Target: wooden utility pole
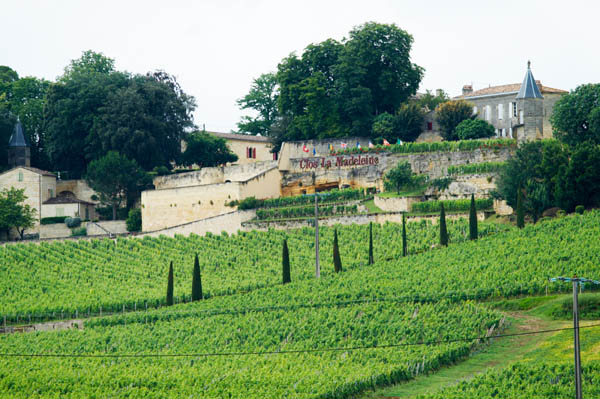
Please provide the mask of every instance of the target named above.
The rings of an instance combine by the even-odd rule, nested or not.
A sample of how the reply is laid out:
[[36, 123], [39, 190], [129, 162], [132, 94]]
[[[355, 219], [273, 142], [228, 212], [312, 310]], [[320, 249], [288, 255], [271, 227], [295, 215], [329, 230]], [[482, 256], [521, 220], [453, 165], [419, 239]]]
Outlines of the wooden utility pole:
[[574, 334], [574, 349], [575, 371], [576, 399], [582, 399], [581, 380], [581, 366], [580, 351], [579, 328], [578, 299], [578, 289], [579, 279], [575, 278], [573, 280], [573, 312]]
[[320, 278], [320, 269], [319, 248], [319, 238], [318, 215], [318, 196], [315, 190], [315, 258], [316, 264], [315, 262], [316, 272], [316, 278]]

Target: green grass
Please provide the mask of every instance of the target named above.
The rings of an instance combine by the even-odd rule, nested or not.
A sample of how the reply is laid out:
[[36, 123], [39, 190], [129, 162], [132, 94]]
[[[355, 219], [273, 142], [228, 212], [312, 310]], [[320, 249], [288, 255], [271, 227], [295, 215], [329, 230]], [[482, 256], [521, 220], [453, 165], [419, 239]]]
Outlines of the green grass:
[[369, 214], [385, 213], [384, 212], [384, 211], [380, 209], [380, 208], [376, 206], [373, 199], [361, 203], [367, 208]]
[[401, 192], [393, 191], [388, 191], [377, 194], [380, 198], [397, 198], [402, 197], [419, 196], [423, 196], [429, 185], [423, 185], [421, 186], [406, 188], [399, 191]]

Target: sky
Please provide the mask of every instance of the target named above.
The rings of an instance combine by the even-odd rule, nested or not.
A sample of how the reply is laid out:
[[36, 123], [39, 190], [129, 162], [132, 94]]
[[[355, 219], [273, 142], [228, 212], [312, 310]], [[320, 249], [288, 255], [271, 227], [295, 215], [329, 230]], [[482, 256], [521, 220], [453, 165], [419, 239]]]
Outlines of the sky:
[[197, 102], [194, 120], [197, 125], [211, 131], [230, 132], [246, 111], [239, 110], [236, 101], [247, 93], [254, 78], [277, 69], [277, 63], [292, 52], [300, 55], [307, 45], [331, 38], [342, 41], [352, 28], [369, 21], [394, 24], [414, 36], [411, 61], [426, 69], [419, 91], [443, 89], [452, 96], [460, 94], [463, 84], [473, 84], [475, 90], [488, 86], [521, 82], [525, 74], [527, 60], [531, 60], [533, 74], [543, 85], [568, 90], [584, 83], [598, 83], [600, 71], [600, 23], [600, 2], [579, 0], [563, 1], [505, 0], [501, 1], [385, 0], [340, 1], [232, 0], [210, 1], [98, 0], [1, 0], [0, 45], [0, 65], [10, 66], [22, 76], [34, 76], [54, 81], [70, 61], [89, 49], [115, 59], [117, 69], [139, 74], [161, 69], [175, 76], [185, 92], [194, 96]]

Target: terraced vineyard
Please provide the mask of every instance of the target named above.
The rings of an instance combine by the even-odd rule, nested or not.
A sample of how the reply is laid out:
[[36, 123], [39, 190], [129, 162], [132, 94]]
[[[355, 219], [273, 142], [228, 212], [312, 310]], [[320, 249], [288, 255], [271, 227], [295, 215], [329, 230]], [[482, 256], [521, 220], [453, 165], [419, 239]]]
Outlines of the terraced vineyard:
[[[365, 248], [367, 227], [351, 226], [341, 232], [352, 237], [356, 252], [350, 249], [344, 259], [352, 266], [340, 274], [327, 273], [319, 280], [312, 279], [312, 260], [306, 267], [305, 278], [300, 274], [292, 283], [226, 296], [213, 296], [210, 300], [147, 311], [90, 320], [83, 330], [0, 336], [0, 353], [51, 355], [57, 353], [99, 357], [0, 357], [0, 396], [17, 398], [34, 397], [106, 397], [108, 392], [118, 398], [200, 397], [207, 398], [343, 398], [376, 386], [391, 384], [456, 361], [471, 352], [472, 342], [448, 341], [485, 335], [488, 328], [501, 320], [502, 314], [464, 298], [481, 299], [567, 290], [563, 284], [548, 285], [547, 277], [575, 274], [594, 277], [600, 273], [600, 212], [594, 211], [530, 225], [522, 230], [509, 229], [476, 241], [467, 241], [403, 258], [395, 256], [398, 226], [389, 225], [376, 229], [376, 237], [385, 237], [385, 229], [396, 229], [386, 248], [381, 241], [377, 249], [380, 259], [373, 265], [364, 265], [357, 257]], [[478, 378], [439, 397], [464, 398], [486, 393], [489, 397], [523, 397], [523, 392], [544, 397], [541, 382], [549, 373], [536, 367], [515, 370], [521, 375], [514, 383], [508, 379], [509, 373]], [[275, 238], [272, 247], [274, 270], [279, 268], [279, 241], [285, 233], [270, 231], [264, 235]], [[232, 238], [207, 237], [225, 246], [242, 238], [260, 237], [260, 232]], [[565, 378], [555, 384], [560, 398], [569, 388]], [[303, 241], [294, 234], [311, 234], [306, 228], [289, 236], [298, 245]], [[432, 232], [432, 241], [437, 238], [435, 226], [423, 229]], [[569, 372], [561, 366], [551, 375]], [[593, 371], [587, 385], [596, 383]], [[585, 364], [589, 370], [597, 370], [597, 365]], [[157, 245], [162, 240], [148, 240]], [[111, 357], [119, 354], [134, 357]], [[436, 341], [436, 345], [419, 345]]]
[[[205, 297], [231, 294], [279, 284], [281, 280], [281, 245], [283, 238], [287, 236], [290, 249], [293, 281], [314, 277], [314, 229], [306, 228], [294, 231], [245, 232], [229, 237], [221, 235], [178, 237], [174, 239], [163, 237], [157, 238], [78, 241], [51, 243], [8, 245], [0, 249], [0, 316], [7, 316], [7, 323], [28, 319], [29, 314], [39, 321], [41, 315], [48, 318], [72, 317], [101, 312], [122, 311], [124, 305], [129, 310], [156, 306], [163, 303], [169, 262], [174, 261], [175, 294], [179, 301], [190, 300], [193, 254], [199, 253]], [[345, 269], [353, 269], [366, 265], [368, 253], [368, 226], [339, 226], [340, 245]], [[401, 226], [393, 224], [373, 227], [376, 259], [401, 257]], [[437, 242], [437, 227], [424, 222], [408, 224], [409, 252], [424, 252]], [[329, 228], [322, 228], [320, 241], [324, 276], [333, 273], [332, 254], [333, 231]], [[468, 239], [467, 221], [449, 222], [450, 242], [461, 242]], [[484, 224], [479, 227], [481, 236], [508, 229], [496, 224]]]

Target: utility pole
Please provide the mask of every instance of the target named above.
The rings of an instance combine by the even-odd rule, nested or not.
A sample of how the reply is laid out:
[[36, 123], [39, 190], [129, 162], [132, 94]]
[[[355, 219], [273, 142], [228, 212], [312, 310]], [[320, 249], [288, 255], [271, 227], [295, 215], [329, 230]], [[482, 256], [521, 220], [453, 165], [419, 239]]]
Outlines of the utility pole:
[[583, 289], [584, 283], [588, 282], [594, 284], [600, 284], [600, 281], [597, 281], [584, 278], [579, 278], [575, 275], [573, 278], [561, 277], [552, 278], [550, 281], [555, 282], [559, 281], [568, 282], [572, 282], [573, 286], [573, 309], [574, 343], [575, 380], [576, 392], [576, 399], [582, 399], [581, 365], [580, 348], [579, 325], [578, 298], [578, 285]]
[[319, 238], [318, 215], [318, 196], [315, 190], [315, 258], [316, 264], [315, 262], [316, 272], [316, 278], [320, 278], [320, 269], [319, 248]]

